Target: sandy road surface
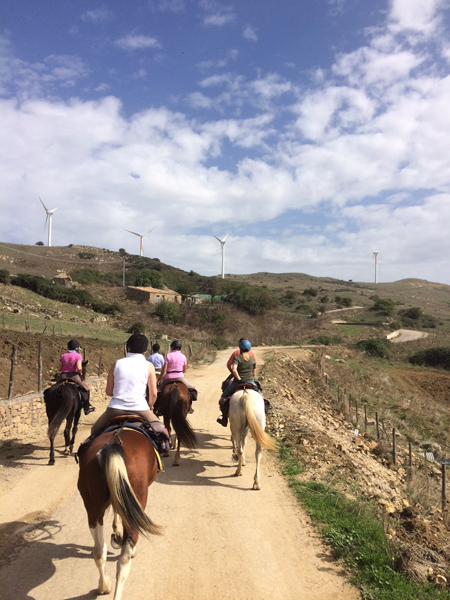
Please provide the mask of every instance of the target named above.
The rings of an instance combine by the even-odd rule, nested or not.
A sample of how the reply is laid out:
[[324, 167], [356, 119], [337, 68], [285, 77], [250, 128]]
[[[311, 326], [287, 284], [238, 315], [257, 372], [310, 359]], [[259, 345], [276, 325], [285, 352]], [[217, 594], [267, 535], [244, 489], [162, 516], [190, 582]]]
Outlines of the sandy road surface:
[[411, 330], [401, 329], [393, 333], [397, 334], [389, 340], [393, 343], [401, 343], [415, 340], [423, 338], [428, 336], [429, 334], [426, 332]]
[[[135, 600], [238, 600], [358, 600], [361, 594], [346, 582], [344, 575], [321, 544], [278, 472], [276, 461], [264, 452], [262, 464], [261, 491], [252, 491], [254, 467], [253, 442], [249, 443], [247, 464], [242, 477], [235, 478], [228, 431], [216, 423], [219, 384], [226, 373], [224, 365], [229, 352], [221, 353], [213, 365], [190, 370], [188, 378], [198, 386], [200, 399], [191, 420], [199, 435], [200, 447], [197, 451], [183, 451], [181, 467], [172, 467], [172, 459], [165, 459], [165, 472], [160, 474], [150, 490], [147, 511], [155, 521], [166, 526], [164, 535], [149, 539], [141, 538], [123, 597]], [[55, 467], [46, 466], [47, 452], [39, 448], [23, 460], [28, 464], [21, 477], [13, 480], [0, 496], [0, 522], [14, 528], [34, 520], [36, 525], [16, 539], [0, 567], [0, 595], [3, 600], [86, 600], [96, 598], [97, 571], [91, 556], [92, 544], [83, 505], [76, 489], [77, 467], [72, 458], [58, 457]], [[109, 551], [108, 573], [114, 576], [117, 551]], [[108, 517], [107, 536], [109, 541], [110, 521]]]

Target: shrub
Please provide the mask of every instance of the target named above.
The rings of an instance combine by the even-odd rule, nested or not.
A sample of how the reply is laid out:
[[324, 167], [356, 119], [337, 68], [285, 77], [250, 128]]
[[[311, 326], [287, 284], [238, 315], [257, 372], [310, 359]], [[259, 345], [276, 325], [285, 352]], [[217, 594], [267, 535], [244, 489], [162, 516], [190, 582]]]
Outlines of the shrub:
[[138, 321], [129, 326], [126, 332], [131, 334], [140, 333], [145, 333], [145, 327], [143, 323], [139, 321]]
[[436, 318], [430, 315], [423, 315], [421, 322], [423, 328], [434, 328], [437, 326], [438, 322]]
[[422, 309], [418, 307], [412, 307], [401, 312], [401, 316], [403, 321], [403, 318], [410, 319], [415, 321], [419, 320], [422, 316]]
[[224, 327], [226, 319], [226, 314], [221, 311], [217, 311], [212, 314], [211, 318], [211, 322], [216, 328], [220, 329]]
[[158, 271], [153, 269], [142, 269], [138, 274], [135, 279], [134, 285], [141, 287], [152, 287], [160, 289], [163, 284], [163, 278], [162, 273]]
[[45, 244], [41, 241], [37, 241], [35, 245], [39, 246], [43, 246]]
[[239, 284], [235, 286], [231, 295], [227, 297], [227, 300], [232, 302], [252, 315], [258, 315], [264, 313], [266, 310], [274, 308], [278, 305], [278, 300], [271, 293], [268, 289], [260, 287], [252, 286], [248, 284]]
[[229, 346], [228, 342], [225, 339], [221, 338], [214, 338], [212, 339], [211, 340], [211, 345], [215, 347], [218, 350], [223, 350], [228, 348]]
[[90, 252], [79, 252], [78, 254], [79, 258], [83, 260], [87, 260], [95, 258], [95, 254]]
[[159, 318], [163, 323], [168, 324], [177, 324], [181, 322], [182, 318], [179, 312], [178, 304], [164, 301], [159, 303], [156, 307], [154, 311], [154, 315]]
[[351, 307], [353, 303], [352, 299], [349, 297], [342, 297], [341, 300], [340, 304], [344, 307]]
[[10, 282], [10, 273], [8, 270], [2, 269], [0, 271], [0, 283], [9, 284]]
[[444, 368], [442, 369], [450, 370], [450, 348], [439, 347], [437, 348], [432, 348], [420, 351], [416, 353], [409, 358], [409, 362], [412, 364]]
[[393, 300], [389, 299], [385, 299], [377, 298], [371, 310], [378, 311], [388, 315], [393, 315], [395, 312], [395, 304]]
[[368, 354], [372, 356], [383, 358], [387, 358], [390, 355], [387, 340], [380, 338], [370, 338], [372, 339], [363, 340], [359, 341], [356, 345], [356, 347], [364, 351]]
[[312, 288], [307, 288], [303, 291], [303, 295], [309, 296], [311, 297], [315, 297], [318, 295], [318, 291], [314, 288], [310, 287]]

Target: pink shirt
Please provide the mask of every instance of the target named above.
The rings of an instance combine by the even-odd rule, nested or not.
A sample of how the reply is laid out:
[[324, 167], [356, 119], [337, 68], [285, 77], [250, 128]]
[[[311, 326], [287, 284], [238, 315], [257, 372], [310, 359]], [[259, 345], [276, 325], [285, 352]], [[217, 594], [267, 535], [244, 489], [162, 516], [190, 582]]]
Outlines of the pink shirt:
[[165, 379], [171, 379], [175, 378], [184, 377], [183, 367], [187, 364], [187, 360], [184, 354], [183, 354], [178, 350], [174, 350], [166, 355], [165, 360], [165, 364], [167, 364], [167, 370], [165, 375]]
[[76, 362], [83, 360], [83, 357], [77, 352], [66, 352], [60, 356], [61, 373], [77, 372]]

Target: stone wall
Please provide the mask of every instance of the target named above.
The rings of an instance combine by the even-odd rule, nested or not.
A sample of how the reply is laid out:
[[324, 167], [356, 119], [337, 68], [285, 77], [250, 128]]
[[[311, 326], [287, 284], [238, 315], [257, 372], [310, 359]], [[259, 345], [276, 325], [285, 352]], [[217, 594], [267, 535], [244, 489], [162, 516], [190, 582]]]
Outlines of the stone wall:
[[[37, 393], [32, 393], [9, 400], [0, 400], [0, 443], [10, 440], [24, 440], [29, 439], [31, 433], [33, 437], [42, 437], [46, 435], [47, 427], [47, 418], [45, 410], [45, 406], [42, 394]], [[106, 402], [107, 398], [105, 392], [106, 378], [102, 377], [89, 377], [85, 380], [91, 390], [91, 404], [97, 407], [97, 413], [92, 414], [100, 413], [106, 406]]]

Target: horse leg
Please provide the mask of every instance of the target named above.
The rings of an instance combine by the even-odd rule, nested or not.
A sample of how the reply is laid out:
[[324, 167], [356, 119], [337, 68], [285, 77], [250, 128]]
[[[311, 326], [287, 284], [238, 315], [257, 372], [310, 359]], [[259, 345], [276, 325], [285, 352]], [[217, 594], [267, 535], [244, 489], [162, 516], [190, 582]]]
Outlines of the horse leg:
[[72, 433], [72, 437], [71, 435], [69, 450], [70, 448], [70, 454], [74, 453], [73, 452], [73, 448], [75, 444], [75, 439], [78, 428], [78, 425], [81, 413], [81, 407], [80, 405], [80, 409], [76, 411], [74, 418]]
[[54, 440], [52, 439], [50, 439], [50, 454], [49, 458], [48, 465], [54, 465], [55, 463], [54, 443]]
[[256, 468], [254, 478], [253, 489], [255, 490], [259, 490], [261, 489], [260, 484], [260, 466], [262, 451], [260, 444], [256, 444], [255, 456], [256, 464]]
[[111, 582], [105, 571], [105, 567], [107, 555], [107, 546], [104, 540], [103, 529], [103, 525], [101, 525], [97, 522], [95, 528], [89, 528], [94, 541], [94, 547], [93, 554], [96, 565], [99, 571], [100, 579], [99, 577], [98, 592], [100, 594], [108, 594], [111, 589]]
[[123, 537], [121, 532], [119, 531], [120, 527], [120, 518], [118, 514], [114, 511], [113, 524], [112, 523], [113, 532], [111, 535], [111, 545], [115, 550], [122, 548], [123, 542]]
[[242, 466], [245, 466], [246, 464], [245, 454], [246, 444], [249, 430], [247, 426], [243, 434], [242, 447]]
[[71, 453], [70, 448], [70, 430], [72, 426], [73, 418], [73, 413], [70, 413], [67, 418], [66, 422], [66, 426], [64, 430], [64, 434], [65, 444], [64, 454], [67, 455]]
[[181, 444], [181, 443], [179, 439], [175, 438], [177, 443], [177, 447], [175, 457], [173, 464], [173, 466], [179, 466], [180, 462], [180, 456], [181, 450], [180, 452]]
[[113, 600], [121, 600], [125, 582], [129, 574], [131, 567], [131, 560], [134, 556], [136, 551], [136, 545], [138, 537], [138, 531], [132, 535], [127, 535], [127, 540], [123, 546], [121, 554], [117, 563], [116, 582], [116, 586]]

